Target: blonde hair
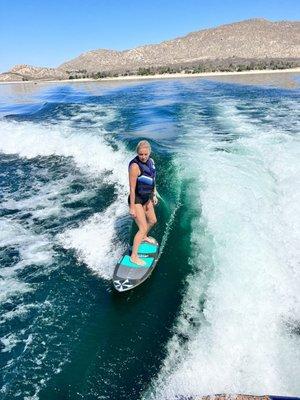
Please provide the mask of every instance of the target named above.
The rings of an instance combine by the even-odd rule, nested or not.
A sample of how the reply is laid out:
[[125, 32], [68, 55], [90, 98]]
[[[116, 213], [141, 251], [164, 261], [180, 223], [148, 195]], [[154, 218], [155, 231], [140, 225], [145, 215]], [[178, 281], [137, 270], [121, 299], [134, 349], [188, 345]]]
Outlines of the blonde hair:
[[146, 140], [142, 140], [137, 144], [136, 149], [136, 153], [138, 153], [141, 148], [146, 147], [148, 148], [150, 153], [151, 153], [151, 147], [150, 143]]

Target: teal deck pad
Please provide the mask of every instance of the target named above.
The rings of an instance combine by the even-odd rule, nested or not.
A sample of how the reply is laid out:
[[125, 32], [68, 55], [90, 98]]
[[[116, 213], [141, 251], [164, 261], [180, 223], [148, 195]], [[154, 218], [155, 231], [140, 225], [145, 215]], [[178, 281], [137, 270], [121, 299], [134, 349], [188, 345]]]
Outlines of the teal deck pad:
[[130, 257], [129, 255], [125, 255], [121, 261], [121, 266], [124, 266], [134, 268], [147, 268], [151, 267], [152, 264], [154, 260], [154, 258], [150, 257], [145, 258], [141, 258], [146, 262], [146, 265], [145, 266], [141, 266], [133, 263], [131, 262]]
[[151, 254], [156, 252], [158, 246], [154, 244], [143, 242], [145, 243], [141, 243], [138, 248], [138, 253], [143, 254]]

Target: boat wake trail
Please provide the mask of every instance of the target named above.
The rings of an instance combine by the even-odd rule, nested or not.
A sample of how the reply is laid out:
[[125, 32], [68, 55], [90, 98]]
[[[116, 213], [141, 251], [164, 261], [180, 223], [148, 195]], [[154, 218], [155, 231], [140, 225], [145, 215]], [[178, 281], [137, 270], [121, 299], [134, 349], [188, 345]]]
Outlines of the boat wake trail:
[[[222, 393], [274, 394], [295, 396], [299, 395], [300, 357], [300, 301], [299, 288], [300, 282], [298, 245], [300, 229], [300, 188], [294, 184], [300, 175], [299, 156], [299, 143], [288, 125], [282, 126], [277, 123], [276, 110], [258, 101], [250, 110], [246, 103], [227, 100], [215, 106], [214, 117], [201, 116], [197, 107], [187, 106], [182, 124], [185, 131], [181, 142], [182, 176], [190, 181], [191, 202], [184, 205], [195, 210], [191, 238], [192, 245], [191, 262], [194, 270], [188, 278], [180, 315], [174, 329], [174, 334], [167, 347], [167, 356], [158, 376], [144, 395], [145, 399], [173, 399], [177, 396], [194, 396]], [[286, 109], [287, 117], [297, 106], [296, 102], [278, 106], [281, 110]], [[261, 111], [253, 118], [254, 109]]]
[[[83, 211], [83, 206], [79, 209], [75, 207], [66, 207], [66, 203], [88, 203], [97, 193], [97, 183], [103, 192], [111, 190], [114, 200], [107, 210], [92, 214], [90, 218], [78, 226], [67, 229], [56, 237], [59, 244], [68, 249], [73, 248], [78, 255], [80, 261], [84, 261], [92, 270], [104, 278], [110, 277], [111, 273], [108, 266], [100, 265], [98, 260], [112, 248], [116, 247], [115, 238], [117, 231], [122, 229], [123, 235], [126, 223], [125, 196], [127, 189], [127, 178], [124, 166], [129, 158], [126, 149], [119, 143], [117, 152], [105, 139], [105, 132], [102, 119], [107, 123], [116, 116], [111, 112], [103, 115], [104, 110], [100, 107], [100, 111], [93, 106], [92, 111], [96, 114], [101, 112], [101, 118], [88, 114], [88, 118], [93, 118], [94, 123], [98, 121], [98, 125], [87, 130], [78, 129], [77, 125], [73, 126], [75, 122], [84, 120], [87, 116], [87, 106], [83, 105], [81, 115], [76, 107], [74, 117], [68, 119], [61, 116], [59, 124], [38, 124], [30, 122], [1, 121], [2, 140], [0, 146], [0, 151], [7, 155], [17, 155], [23, 159], [32, 160], [43, 159], [45, 167], [44, 176], [49, 175], [49, 165], [53, 164], [53, 156], [58, 164], [64, 164], [64, 169], [70, 168], [62, 179], [56, 180], [55, 184], [47, 183], [40, 184], [39, 188], [35, 188], [29, 199], [17, 201], [6, 197], [4, 207], [14, 209], [26, 209], [34, 214], [33, 217], [43, 219], [57, 215], [61, 221]], [[119, 256], [119, 251], [115, 250], [115, 254], [110, 255], [111, 262], [110, 269]], [[79, 190], [70, 191], [70, 185], [80, 186]], [[82, 240], [78, 240], [78, 234], [82, 235]]]
[[[129, 157], [125, 146], [106, 136], [105, 124], [116, 117], [112, 111], [101, 106], [76, 105], [76, 113], [69, 118], [55, 115], [54, 121], [40, 122], [6, 119], [0, 119], [1, 142], [0, 147], [1, 201], [0, 206], [1, 217], [0, 228], [1, 291], [0, 300], [1, 313], [0, 326], [1, 330], [0, 345], [3, 356], [1, 364], [5, 381], [0, 392], [3, 398], [19, 398], [15, 391], [16, 380], [23, 397], [38, 398], [38, 394], [69, 360], [71, 348], [68, 342], [68, 334], [62, 337], [61, 330], [72, 331], [72, 340], [76, 340], [78, 329], [71, 326], [71, 318], [77, 318], [77, 312], [70, 307], [80, 285], [72, 284], [78, 279], [73, 267], [84, 264], [101, 278], [108, 279], [113, 271], [113, 266], [118, 258], [118, 250], [110, 251], [122, 247], [124, 232], [129, 236], [127, 219], [124, 207], [127, 188], [127, 172], [124, 168]], [[109, 262], [100, 265], [100, 259], [109, 253]], [[65, 273], [64, 290], [59, 283]], [[61, 262], [67, 249], [69, 258]], [[94, 123], [88, 127], [86, 121], [91, 118]], [[70, 263], [74, 272], [66, 273]], [[82, 303], [82, 311], [88, 307], [88, 303]]]

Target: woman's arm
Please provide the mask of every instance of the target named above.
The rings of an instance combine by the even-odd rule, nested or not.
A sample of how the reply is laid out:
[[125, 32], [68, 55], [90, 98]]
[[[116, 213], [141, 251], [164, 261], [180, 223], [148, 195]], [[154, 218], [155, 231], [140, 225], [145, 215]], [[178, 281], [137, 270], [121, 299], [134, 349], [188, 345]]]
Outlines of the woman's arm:
[[129, 177], [130, 197], [130, 213], [134, 219], [135, 217], [135, 210], [134, 206], [135, 202], [135, 192], [137, 180], [138, 175], [139, 177], [140, 171], [140, 170], [137, 164], [133, 163], [130, 167], [129, 172]]

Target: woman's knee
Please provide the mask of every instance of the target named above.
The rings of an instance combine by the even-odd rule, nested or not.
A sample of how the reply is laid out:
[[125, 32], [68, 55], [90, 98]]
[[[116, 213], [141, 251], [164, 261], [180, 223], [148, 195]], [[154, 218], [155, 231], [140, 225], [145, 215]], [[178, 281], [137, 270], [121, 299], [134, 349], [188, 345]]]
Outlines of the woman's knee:
[[154, 215], [153, 217], [149, 219], [149, 224], [153, 226], [157, 223], [157, 219]]

